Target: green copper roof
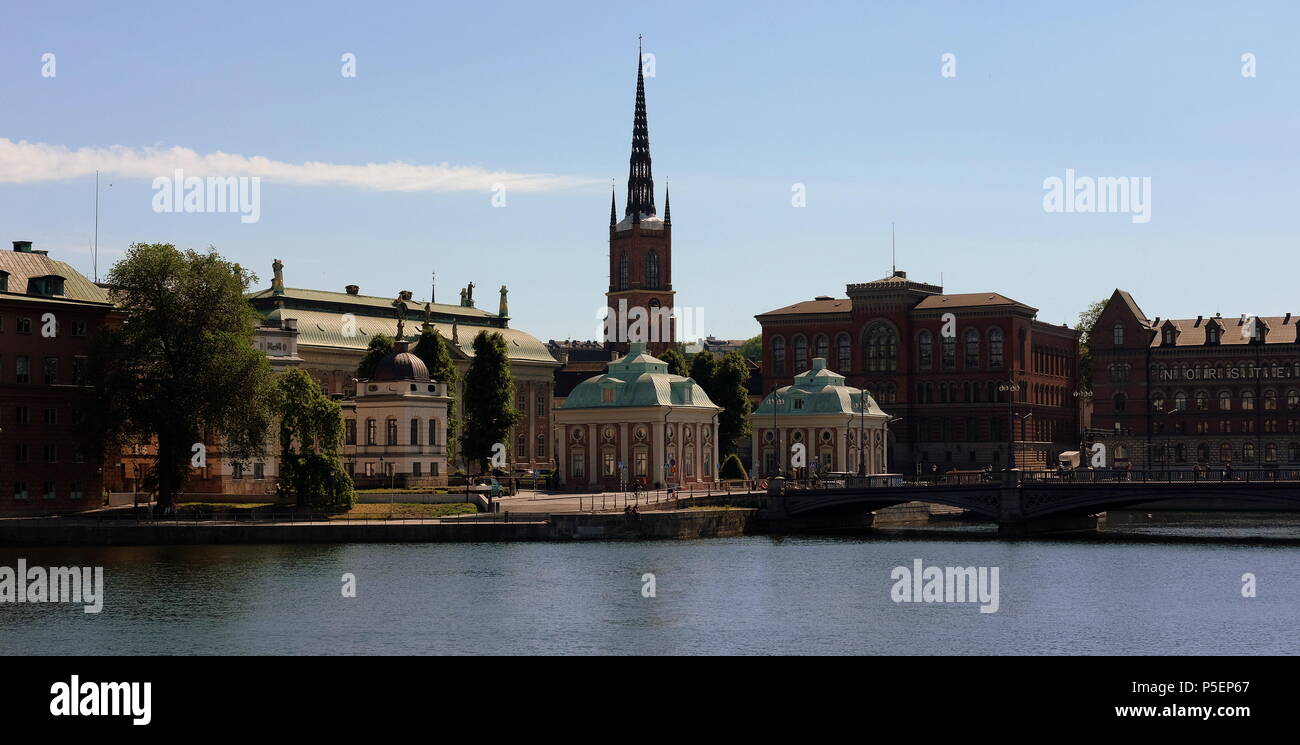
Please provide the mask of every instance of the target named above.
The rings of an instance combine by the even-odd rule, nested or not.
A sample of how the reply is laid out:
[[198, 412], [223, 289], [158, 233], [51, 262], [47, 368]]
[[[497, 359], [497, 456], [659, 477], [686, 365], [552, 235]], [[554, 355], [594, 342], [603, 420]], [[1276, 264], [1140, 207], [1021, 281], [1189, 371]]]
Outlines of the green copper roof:
[[[772, 416], [774, 405], [778, 416], [825, 415], [832, 414], [863, 415], [863, 389], [843, 385], [846, 377], [827, 369], [825, 358], [814, 358], [812, 369], [796, 376], [793, 385], [783, 387], [765, 397], [757, 409], [752, 413], [753, 417]], [[866, 415], [887, 416], [868, 392], [865, 397]]]
[[702, 408], [720, 410], [693, 379], [668, 373], [668, 364], [648, 354], [643, 343], [631, 343], [627, 355], [611, 363], [606, 374], [592, 377], [576, 386], [565, 401], [562, 409], [647, 407], [662, 406]]
[[[328, 312], [296, 308], [272, 309], [263, 316], [273, 325], [280, 325], [284, 318], [298, 319], [299, 345], [365, 350], [375, 334], [395, 336], [397, 331], [397, 319], [354, 314], [355, 335], [349, 336], [344, 335], [344, 313]], [[473, 338], [482, 330], [495, 331], [503, 335], [512, 360], [558, 363], [544, 344], [527, 333], [514, 329], [465, 324], [457, 324], [458, 348], [468, 357], [473, 358]], [[408, 313], [405, 329], [405, 338], [411, 342], [418, 341], [423, 323], [416, 316], [421, 314]], [[451, 340], [453, 333], [452, 324], [435, 323], [430, 325], [447, 340]]]
[[[245, 296], [256, 306], [272, 300], [283, 301], [287, 307], [296, 307], [296, 301], [311, 305], [329, 304], [351, 306], [360, 309], [369, 309], [373, 312], [381, 314], [393, 314], [393, 298], [386, 298], [363, 295], [352, 295], [347, 293], [301, 288], [286, 288], [283, 295], [275, 295], [272, 289], [268, 288]], [[498, 318], [497, 314], [479, 308], [439, 303], [431, 303], [431, 311], [435, 314], [458, 316], [462, 318]], [[408, 321], [414, 317], [423, 318], [424, 301], [412, 300], [407, 303], [408, 311]]]

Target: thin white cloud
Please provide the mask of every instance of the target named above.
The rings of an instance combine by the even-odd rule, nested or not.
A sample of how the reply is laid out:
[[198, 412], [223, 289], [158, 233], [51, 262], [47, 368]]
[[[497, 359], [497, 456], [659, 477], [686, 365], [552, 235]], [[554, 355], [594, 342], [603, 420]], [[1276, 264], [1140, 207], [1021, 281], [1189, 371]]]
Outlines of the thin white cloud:
[[93, 176], [96, 171], [117, 177], [151, 179], [162, 176], [171, 177], [178, 167], [187, 176], [257, 176], [271, 182], [310, 185], [344, 186], [382, 191], [489, 191], [499, 184], [516, 191], [547, 191], [587, 184], [595, 180], [569, 176], [492, 171], [473, 166], [423, 165], [397, 161], [351, 165], [312, 161], [299, 164], [276, 161], [263, 156], [246, 156], [218, 151], [204, 155], [186, 148], [136, 148], [119, 145], [70, 149], [65, 146], [0, 139], [0, 183], [24, 183], [65, 180]]

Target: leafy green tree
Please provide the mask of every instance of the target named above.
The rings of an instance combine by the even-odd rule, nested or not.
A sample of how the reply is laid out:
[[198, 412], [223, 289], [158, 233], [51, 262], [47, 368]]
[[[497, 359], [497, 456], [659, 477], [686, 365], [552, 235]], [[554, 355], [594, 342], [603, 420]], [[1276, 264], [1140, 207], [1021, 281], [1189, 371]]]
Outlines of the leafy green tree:
[[718, 359], [713, 353], [707, 350], [702, 350], [694, 356], [691, 362], [690, 377], [697, 383], [712, 397], [714, 389], [714, 379], [718, 371], [719, 364]]
[[724, 479], [739, 479], [743, 480], [748, 479], [748, 475], [742, 463], [737, 455], [733, 453], [727, 456], [720, 470], [720, 477]]
[[750, 374], [749, 362], [736, 350], [727, 353], [717, 366], [712, 379], [712, 387], [706, 389], [714, 403], [724, 408], [719, 416], [718, 433], [721, 452], [733, 452], [736, 439], [753, 433], [748, 417], [753, 409], [746, 384]]
[[752, 360], [761, 364], [762, 358], [762, 335], [760, 334], [747, 339], [741, 347], [740, 352], [745, 358]]
[[661, 355], [660, 359], [667, 364], [669, 373], [685, 377], [689, 377], [689, 369], [684, 355], [676, 347], [670, 347]]
[[515, 386], [509, 363], [508, 350], [504, 337], [498, 332], [479, 331], [473, 342], [474, 356], [466, 375], [463, 412], [465, 426], [461, 436], [462, 452], [465, 458], [479, 463], [481, 472], [486, 472], [496, 443], [500, 443], [508, 448], [507, 438], [511, 430], [521, 418], [521, 412], [514, 408]]
[[108, 448], [154, 441], [157, 452], [146, 478], [156, 485], [158, 506], [168, 508], [188, 481], [193, 457], [219, 449], [223, 456], [236, 462], [263, 455], [274, 412], [274, 377], [266, 356], [254, 348], [254, 334], [260, 318], [243, 297], [257, 276], [214, 252], [179, 251], [173, 244], [137, 244], [109, 271], [110, 296], [123, 317], [120, 327], [101, 329], [88, 360], [88, 378], [94, 384], [84, 405], [84, 435], [89, 452], [102, 453]]
[[382, 359], [393, 352], [395, 347], [395, 340], [386, 334], [378, 333], [373, 336], [369, 342], [367, 352], [357, 367], [357, 378], [362, 380], [372, 378], [376, 367]]
[[424, 328], [413, 352], [413, 354], [424, 362], [432, 378], [446, 383], [448, 395], [454, 399], [449, 404], [445, 441], [447, 445], [447, 458], [449, 464], [453, 462], [458, 443], [460, 430], [460, 420], [455, 399], [460, 389], [460, 375], [452, 360], [448, 344], [438, 332], [431, 328]]
[[355, 502], [354, 483], [344, 469], [341, 457], [344, 425], [341, 405], [326, 395], [317, 381], [301, 369], [291, 368], [276, 380], [280, 451], [280, 471], [276, 487], [281, 495], [295, 495], [298, 507], [350, 508]]
[[1080, 371], [1080, 381], [1084, 390], [1091, 390], [1093, 378], [1093, 363], [1090, 345], [1090, 340], [1100, 315], [1109, 298], [1106, 298], [1093, 303], [1084, 311], [1079, 314], [1077, 328], [1080, 332], [1078, 343], [1078, 355]]

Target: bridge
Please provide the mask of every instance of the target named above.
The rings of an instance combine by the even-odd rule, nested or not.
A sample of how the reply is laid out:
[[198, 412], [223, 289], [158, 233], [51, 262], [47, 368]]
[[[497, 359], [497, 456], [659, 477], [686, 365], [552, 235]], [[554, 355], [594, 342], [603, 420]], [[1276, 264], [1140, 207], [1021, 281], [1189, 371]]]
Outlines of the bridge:
[[1249, 470], [1198, 472], [1186, 470], [1135, 471], [1111, 470], [1087, 470], [1067, 473], [1028, 471], [966, 474], [933, 482], [882, 486], [874, 485], [872, 477], [849, 477], [840, 480], [794, 481], [773, 480], [769, 486], [770, 499], [766, 513], [769, 519], [795, 519], [846, 517], [912, 501], [957, 507], [997, 523], [1003, 533], [1016, 533], [1079, 529], [1095, 526], [1095, 516], [1108, 510], [1174, 501], [1186, 509], [1208, 508], [1245, 502], [1257, 509], [1300, 511], [1300, 470], [1259, 469]]

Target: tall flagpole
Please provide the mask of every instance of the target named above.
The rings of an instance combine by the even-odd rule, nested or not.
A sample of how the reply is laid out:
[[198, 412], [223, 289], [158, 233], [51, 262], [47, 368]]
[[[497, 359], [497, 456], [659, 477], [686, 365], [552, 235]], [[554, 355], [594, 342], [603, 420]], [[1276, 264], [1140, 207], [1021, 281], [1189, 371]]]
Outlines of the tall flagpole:
[[94, 239], [92, 249], [92, 259], [94, 279], [95, 283], [98, 284], [97, 263], [97, 249], [98, 227], [99, 205], [99, 170], [96, 170], [95, 207]]

